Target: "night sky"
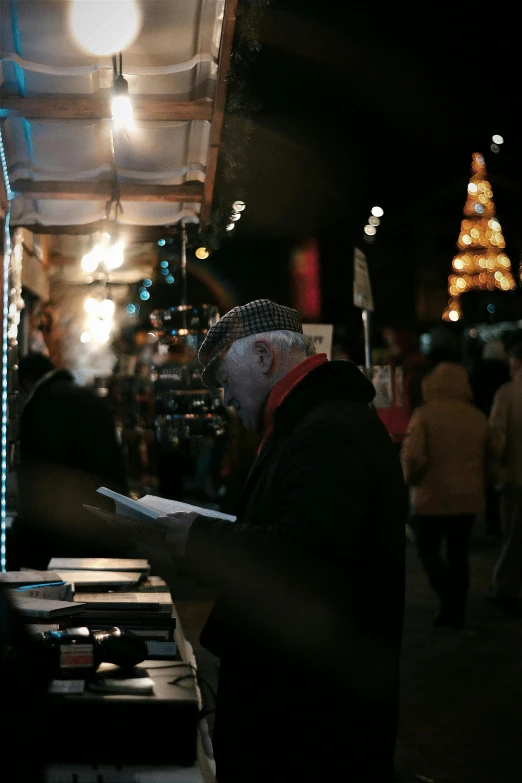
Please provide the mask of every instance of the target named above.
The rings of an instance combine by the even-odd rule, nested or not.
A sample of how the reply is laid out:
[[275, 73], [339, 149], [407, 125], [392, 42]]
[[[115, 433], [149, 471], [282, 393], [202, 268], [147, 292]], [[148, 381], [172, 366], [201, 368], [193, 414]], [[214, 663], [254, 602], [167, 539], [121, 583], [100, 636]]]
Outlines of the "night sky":
[[[345, 3], [345, 10], [334, 10], [338, 4], [290, 0], [273, 0], [264, 15], [258, 32], [262, 48], [249, 73], [248, 87], [261, 106], [251, 117], [255, 125], [239, 178], [248, 207], [238, 227], [213, 257], [222, 275], [231, 281], [240, 301], [264, 295], [289, 303], [288, 251], [298, 240], [314, 235], [321, 245], [323, 320], [348, 325], [358, 316], [351, 305], [353, 246], [358, 245], [367, 253], [376, 304], [375, 324], [416, 324], [416, 293], [420, 279], [427, 279], [440, 294], [445, 287], [460, 227], [473, 151], [484, 153], [497, 211], [513, 266], [518, 267], [522, 245], [521, 200], [522, 186], [520, 99], [522, 67], [516, 6], [501, 2], [479, 9], [478, 4], [466, 4], [467, 12], [452, 13], [459, 4], [431, 4], [425, 19], [415, 9], [398, 11], [396, 4]], [[363, 228], [373, 204], [381, 205], [385, 212], [373, 246], [363, 243]], [[506, 139], [497, 155], [490, 151], [491, 134], [501, 134]]]

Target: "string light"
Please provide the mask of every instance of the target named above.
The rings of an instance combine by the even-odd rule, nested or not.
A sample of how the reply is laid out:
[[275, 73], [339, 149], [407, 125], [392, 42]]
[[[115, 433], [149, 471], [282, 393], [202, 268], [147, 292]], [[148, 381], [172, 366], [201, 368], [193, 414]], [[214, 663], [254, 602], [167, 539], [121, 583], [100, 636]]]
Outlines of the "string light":
[[2, 572], [6, 570], [6, 527], [7, 517], [6, 513], [7, 497], [7, 436], [8, 414], [8, 334], [9, 278], [11, 250], [10, 223], [10, 203], [13, 197], [13, 193], [11, 189], [1, 127], [0, 129], [0, 161], [7, 200], [7, 210], [4, 220], [4, 247], [3, 270], [2, 305], [3, 310], [2, 333], [2, 371], [1, 426], [0, 448], [1, 456], [0, 503], [0, 568]]
[[[232, 211], [229, 217], [229, 222], [224, 229], [228, 232], [232, 232], [235, 228], [235, 224], [241, 219], [243, 211], [245, 210], [246, 206], [245, 201], [238, 200], [232, 203]], [[203, 256], [197, 255], [198, 251], [196, 251], [197, 258], [205, 258], [209, 255]], [[207, 252], [205, 247], [201, 249]]]
[[448, 276], [448, 291], [450, 299], [442, 315], [443, 320], [456, 322], [462, 318], [462, 311], [458, 300], [462, 293], [473, 290], [506, 291], [513, 290], [516, 286], [511, 270], [511, 262], [504, 250], [506, 246], [500, 223], [496, 220], [492, 189], [488, 180], [484, 158], [479, 152], [472, 155], [472, 174], [467, 189], [467, 196], [457, 246], [461, 252], [454, 256], [452, 263], [453, 273]]
[[125, 246], [123, 240], [118, 240], [111, 243], [111, 234], [104, 233], [99, 243], [94, 246], [91, 250], [82, 257], [81, 264], [82, 270], [88, 273], [92, 273], [96, 271], [100, 265], [104, 265], [107, 271], [113, 270], [122, 266], [124, 262], [124, 252]]
[[379, 206], [373, 206], [370, 211], [370, 215], [368, 218], [367, 223], [364, 227], [364, 241], [369, 244], [373, 243], [376, 237], [377, 229], [381, 222], [380, 218], [384, 215], [384, 210]]

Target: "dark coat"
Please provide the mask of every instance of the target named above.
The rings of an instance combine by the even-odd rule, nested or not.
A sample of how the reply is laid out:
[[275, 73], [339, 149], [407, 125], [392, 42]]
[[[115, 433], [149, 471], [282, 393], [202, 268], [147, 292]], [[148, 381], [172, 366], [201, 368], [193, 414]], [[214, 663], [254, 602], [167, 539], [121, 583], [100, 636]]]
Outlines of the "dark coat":
[[286, 783], [308, 780], [392, 781], [398, 703], [398, 668], [404, 605], [404, 531], [407, 502], [399, 459], [388, 433], [369, 405], [375, 390], [360, 371], [350, 362], [329, 362], [311, 371], [289, 394], [275, 413], [273, 432], [253, 466], [245, 486], [235, 525], [197, 517], [189, 533], [186, 562], [193, 576], [214, 584], [220, 595], [201, 635], [201, 643], [221, 658], [214, 741], [219, 782], [282, 780]]
[[75, 384], [72, 375], [66, 370], [58, 370], [40, 384], [27, 402], [20, 416], [18, 480], [18, 516], [13, 524], [7, 544], [8, 569], [23, 567], [45, 568], [51, 556], [109, 556], [112, 551], [106, 526], [98, 523], [97, 518], [83, 509], [83, 503], [102, 507], [105, 501], [95, 490], [102, 485], [126, 494], [127, 486], [124, 462], [116, 436], [114, 419], [106, 403], [91, 390]]

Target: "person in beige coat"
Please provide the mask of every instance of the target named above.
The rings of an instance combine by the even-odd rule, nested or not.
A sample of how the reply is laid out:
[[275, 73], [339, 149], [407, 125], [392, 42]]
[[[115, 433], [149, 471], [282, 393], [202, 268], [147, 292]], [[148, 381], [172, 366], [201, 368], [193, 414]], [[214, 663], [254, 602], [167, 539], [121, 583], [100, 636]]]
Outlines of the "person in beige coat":
[[[472, 393], [465, 367], [453, 362], [441, 362], [424, 378], [422, 384], [423, 404], [415, 410], [410, 420], [401, 455], [404, 477], [409, 486], [412, 517], [418, 554], [440, 602], [440, 610], [434, 620], [434, 625], [460, 628], [464, 627], [466, 600], [469, 583], [468, 551], [470, 534], [475, 516], [484, 510], [485, 500], [486, 463], [495, 445], [486, 415], [472, 404]], [[440, 552], [445, 543], [446, 557]]]
[[493, 573], [491, 599], [509, 614], [522, 614], [522, 605], [519, 600], [519, 594], [522, 583], [522, 340], [515, 342], [508, 350], [511, 380], [500, 387], [496, 393], [490, 413], [490, 424], [499, 439], [501, 450], [501, 469], [498, 479], [501, 489], [501, 499], [500, 512], [503, 535], [503, 546]]

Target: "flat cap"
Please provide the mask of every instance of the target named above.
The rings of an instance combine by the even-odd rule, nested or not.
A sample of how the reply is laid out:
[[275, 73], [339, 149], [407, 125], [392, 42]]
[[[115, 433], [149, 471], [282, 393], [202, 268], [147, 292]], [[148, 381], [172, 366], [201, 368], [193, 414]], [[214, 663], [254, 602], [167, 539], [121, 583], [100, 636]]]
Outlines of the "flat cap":
[[301, 316], [297, 310], [275, 303], [268, 299], [259, 299], [234, 308], [228, 312], [213, 326], [209, 330], [206, 337], [199, 350], [198, 356], [202, 369], [202, 380], [209, 387], [216, 386], [217, 382], [214, 372], [215, 361], [226, 353], [235, 341], [244, 337], [271, 331], [284, 330], [303, 333]]

